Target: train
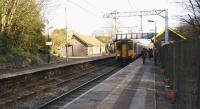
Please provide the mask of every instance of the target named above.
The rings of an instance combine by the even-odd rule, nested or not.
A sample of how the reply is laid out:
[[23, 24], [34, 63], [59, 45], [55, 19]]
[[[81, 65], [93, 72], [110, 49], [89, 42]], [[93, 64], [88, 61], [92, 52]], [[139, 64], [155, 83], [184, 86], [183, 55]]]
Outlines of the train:
[[114, 44], [115, 44], [114, 50], [115, 54], [115, 57], [118, 62], [122, 65], [126, 65], [132, 62], [136, 59], [141, 56], [141, 52], [144, 47], [136, 40], [138, 39], [133, 40], [135, 39], [121, 39], [117, 41], [116, 40]]

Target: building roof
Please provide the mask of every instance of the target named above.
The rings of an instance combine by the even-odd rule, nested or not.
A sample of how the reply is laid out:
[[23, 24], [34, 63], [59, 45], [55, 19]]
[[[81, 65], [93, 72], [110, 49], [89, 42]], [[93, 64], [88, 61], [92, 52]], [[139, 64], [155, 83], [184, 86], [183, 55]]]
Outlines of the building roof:
[[[177, 38], [175, 39], [179, 38], [177, 39], [182, 40], [188, 39], [186, 37], [178, 33], [174, 30], [170, 28], [168, 28], [169, 33], [169, 37], [172, 37], [172, 35], [170, 35], [170, 33], [175, 35]], [[166, 31], [161, 31], [163, 32], [158, 33], [156, 36], [152, 37], [152, 39], [153, 41], [156, 37], [156, 40], [160, 38], [162, 36], [164, 36], [165, 32]]]
[[88, 47], [99, 46], [105, 46], [102, 42], [97, 39], [95, 38], [97, 37], [82, 35], [78, 34], [74, 34], [73, 37], [77, 39], [79, 42]]
[[110, 36], [96, 36], [96, 40], [97, 39], [103, 43], [107, 44], [105, 43], [111, 43], [112, 41], [112, 37]]

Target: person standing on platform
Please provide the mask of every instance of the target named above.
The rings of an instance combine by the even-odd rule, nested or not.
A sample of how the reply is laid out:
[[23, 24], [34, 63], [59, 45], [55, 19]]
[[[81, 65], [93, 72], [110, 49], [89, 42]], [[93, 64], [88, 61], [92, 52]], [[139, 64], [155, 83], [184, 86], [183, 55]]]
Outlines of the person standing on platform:
[[150, 47], [148, 51], [149, 58], [150, 60], [153, 56], [153, 51]]
[[143, 50], [141, 52], [143, 64], [145, 64], [146, 54], [146, 49], [144, 47]]

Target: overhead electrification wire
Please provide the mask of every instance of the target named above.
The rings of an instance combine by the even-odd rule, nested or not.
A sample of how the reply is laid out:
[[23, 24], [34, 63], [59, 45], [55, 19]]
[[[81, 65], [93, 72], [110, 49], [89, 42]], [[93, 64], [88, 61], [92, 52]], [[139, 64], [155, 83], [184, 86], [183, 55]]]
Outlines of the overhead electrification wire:
[[68, 0], [69, 2], [78, 7], [84, 11], [91, 14], [95, 16], [98, 16], [96, 14], [89, 10], [83, 7], [77, 3], [71, 0]]
[[102, 10], [88, 1], [89, 0], [83, 0], [85, 3], [93, 7], [93, 9], [97, 10], [98, 11], [102, 14], [104, 14]]
[[84, 1], [87, 5], [91, 5], [89, 6], [91, 7], [99, 12], [103, 13], [102, 14], [102, 16], [96, 15], [98, 14], [91, 11], [91, 10], [84, 7], [80, 4], [80, 2], [77, 3], [76, 1], [72, 0], [62, 0], [64, 1], [60, 0], [55, 0], [49, 1], [47, 0], [43, 5], [47, 8], [44, 10], [48, 10], [48, 12], [46, 14], [48, 13], [48, 15], [55, 15], [53, 12], [56, 10], [61, 9], [57, 7], [66, 7], [66, 3], [68, 2], [79, 8], [84, 11], [90, 14], [95, 17], [101, 21], [105, 22], [105, 23], [109, 24], [112, 22], [109, 22], [104, 19], [102, 18], [104, 17], [102, 17], [104, 13], [99, 9], [91, 3], [89, 1], [85, 0]]
[[57, 9], [57, 6], [58, 8], [61, 4], [61, 2], [53, 0], [54, 1], [49, 2], [51, 1], [46, 1], [42, 4], [45, 6], [49, 8]]
[[84, 11], [94, 16], [102, 21], [104, 21], [106, 23], [110, 24], [110, 22], [108, 22], [102, 19], [103, 18], [96, 15], [96, 14], [89, 10], [83, 7], [77, 3], [71, 0], [68, 0], [70, 3], [78, 7]]
[[128, 0], [128, 3], [131, 9], [133, 9], [133, 7], [130, 0]]
[[60, 9], [61, 8], [56, 8], [62, 6], [62, 2], [61, 4], [60, 0], [56, 1], [57, 0], [53, 0], [51, 1], [45, 0], [43, 4], [44, 8], [46, 14], [50, 15], [54, 15], [54, 13], [53, 12]]
[[[93, 4], [91, 3], [87, 0], [83, 0], [84, 2], [92, 7], [93, 7], [93, 9], [101, 13], [102, 15], [103, 16], [105, 13], [99, 8]], [[100, 19], [103, 21], [107, 23], [108, 24], [109, 24], [111, 23], [107, 21], [104, 19]], [[102, 17], [101, 17], [101, 18], [102, 18]]]

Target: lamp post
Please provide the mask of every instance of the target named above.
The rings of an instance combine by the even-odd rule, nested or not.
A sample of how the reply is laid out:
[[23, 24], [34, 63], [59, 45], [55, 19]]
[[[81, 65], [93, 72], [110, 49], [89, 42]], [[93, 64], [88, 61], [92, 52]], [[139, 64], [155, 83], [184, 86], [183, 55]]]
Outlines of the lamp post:
[[52, 45], [52, 41], [51, 43], [50, 40], [49, 30], [53, 28], [53, 26], [49, 27], [48, 26], [47, 32], [48, 30], [48, 42], [47, 40], [46, 44], [48, 47], [48, 65], [50, 62], [50, 46]]
[[66, 20], [66, 64], [68, 61], [68, 30], [67, 21], [68, 23], [67, 18], [67, 8], [65, 7]]
[[155, 29], [154, 32], [154, 37], [153, 41], [154, 45], [153, 47], [154, 57], [154, 64], [157, 64], [157, 58], [156, 45], [156, 29], [157, 31], [156, 21], [150, 20], [147, 21], [150, 22], [154, 22]]
[[[157, 31], [156, 21], [150, 20], [147, 21], [150, 22], [154, 22], [155, 26], [154, 32], [154, 36], [156, 36], [156, 29]], [[155, 37], [154, 39], [154, 45], [155, 43]]]

